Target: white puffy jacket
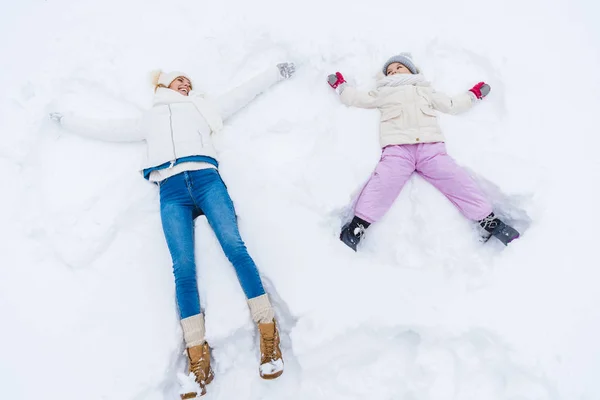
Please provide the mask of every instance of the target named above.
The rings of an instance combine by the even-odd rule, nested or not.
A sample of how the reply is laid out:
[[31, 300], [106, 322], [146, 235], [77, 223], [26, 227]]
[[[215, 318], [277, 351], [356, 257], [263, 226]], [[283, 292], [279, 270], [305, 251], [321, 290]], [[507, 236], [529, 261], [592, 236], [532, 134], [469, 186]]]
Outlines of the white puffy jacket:
[[60, 122], [64, 127], [85, 136], [101, 140], [127, 142], [138, 141], [146, 141], [146, 150], [142, 165], [142, 170], [168, 163], [173, 163], [177, 159], [192, 156], [209, 157], [216, 160], [217, 155], [212, 142], [211, 134], [221, 129], [225, 120], [244, 107], [259, 94], [282, 79], [277, 67], [272, 67], [244, 84], [221, 96], [211, 99], [206, 99], [192, 91], [187, 97], [176, 91], [166, 88], [158, 88], [155, 94], [153, 107], [145, 112], [139, 118], [128, 120], [94, 120], [71, 114], [64, 115]]
[[394, 86], [388, 84], [394, 77], [386, 77], [378, 82], [378, 89], [367, 92], [362, 92], [348, 85], [345, 86], [341, 94], [341, 101], [346, 105], [364, 108], [378, 108], [381, 112], [380, 135], [380, 146], [423, 143], [440, 142], [446, 141], [437, 120], [436, 110], [451, 114], [457, 114], [470, 109], [474, 101], [474, 97], [468, 92], [453, 97], [434, 91], [429, 82], [423, 81], [412, 84]]

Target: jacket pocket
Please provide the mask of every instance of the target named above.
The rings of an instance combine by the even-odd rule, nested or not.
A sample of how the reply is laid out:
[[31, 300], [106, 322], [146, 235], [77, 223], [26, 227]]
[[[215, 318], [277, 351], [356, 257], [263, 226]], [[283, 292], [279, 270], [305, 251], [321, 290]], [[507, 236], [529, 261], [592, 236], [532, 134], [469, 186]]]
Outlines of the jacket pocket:
[[420, 108], [423, 114], [427, 115], [428, 116], [437, 118], [437, 115], [435, 111], [432, 107], [426, 106], [421, 106]]
[[205, 147], [204, 143], [204, 139], [202, 134], [201, 131], [202, 130], [199, 130], [197, 131], [200, 139], [200, 143], [202, 147]]
[[393, 107], [388, 109], [382, 110], [381, 111], [381, 122], [383, 122], [398, 118], [402, 116], [403, 112], [404, 112], [402, 107], [398, 106], [397, 107]]
[[420, 108], [421, 113], [419, 117], [419, 125], [429, 127], [438, 125], [437, 115], [434, 109], [426, 105], [422, 105]]

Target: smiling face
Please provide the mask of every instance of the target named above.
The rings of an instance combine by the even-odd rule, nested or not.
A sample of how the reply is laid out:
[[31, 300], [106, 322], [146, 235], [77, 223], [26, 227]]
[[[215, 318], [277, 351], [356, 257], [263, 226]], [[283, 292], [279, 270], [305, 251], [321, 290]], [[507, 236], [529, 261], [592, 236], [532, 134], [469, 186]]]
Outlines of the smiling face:
[[395, 62], [390, 64], [387, 68], [386, 73], [387, 76], [398, 74], [412, 74], [410, 70], [405, 66], [399, 62]]
[[174, 90], [187, 97], [191, 89], [191, 82], [186, 78], [182, 76], [179, 76], [173, 80], [169, 86], [169, 90], [170, 89]]

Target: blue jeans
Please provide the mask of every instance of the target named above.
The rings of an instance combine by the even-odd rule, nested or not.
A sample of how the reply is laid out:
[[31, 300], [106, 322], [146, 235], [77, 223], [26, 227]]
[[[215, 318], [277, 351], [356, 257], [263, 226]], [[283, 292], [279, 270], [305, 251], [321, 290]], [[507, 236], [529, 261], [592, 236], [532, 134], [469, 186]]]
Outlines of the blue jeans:
[[239, 232], [233, 203], [217, 170], [212, 169], [184, 172], [168, 178], [160, 183], [161, 220], [165, 236], [172, 259], [176, 288], [176, 295], [181, 319], [201, 313], [197, 281], [194, 251], [194, 219], [204, 213], [225, 254], [234, 267], [243, 290], [248, 299], [265, 294], [263, 286], [256, 266], [249, 254]]

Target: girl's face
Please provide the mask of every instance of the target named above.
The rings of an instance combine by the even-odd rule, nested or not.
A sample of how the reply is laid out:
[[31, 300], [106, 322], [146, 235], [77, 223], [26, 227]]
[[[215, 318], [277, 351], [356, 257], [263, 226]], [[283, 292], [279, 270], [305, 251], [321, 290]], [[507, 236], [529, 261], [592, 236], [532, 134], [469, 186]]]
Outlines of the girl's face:
[[387, 68], [387, 76], [391, 75], [400, 74], [412, 74], [408, 68], [402, 64], [398, 62], [395, 62], [390, 64]]
[[169, 90], [170, 89], [177, 91], [181, 94], [185, 96], [188, 96], [189, 92], [191, 89], [191, 83], [187, 78], [180, 76], [181, 77], [177, 77], [169, 86]]

